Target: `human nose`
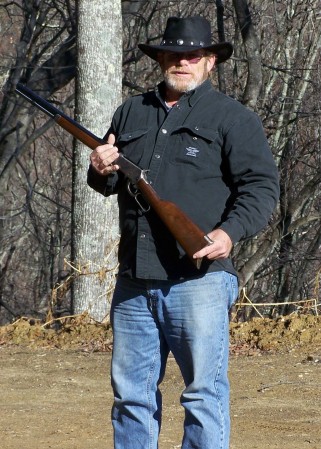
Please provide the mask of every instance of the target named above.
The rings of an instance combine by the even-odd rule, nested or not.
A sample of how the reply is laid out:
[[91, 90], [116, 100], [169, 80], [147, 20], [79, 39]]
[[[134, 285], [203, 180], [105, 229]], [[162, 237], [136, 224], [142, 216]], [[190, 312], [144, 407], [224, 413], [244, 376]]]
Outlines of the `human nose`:
[[183, 53], [179, 54], [178, 54], [176, 58], [176, 61], [180, 63], [181, 64], [185, 64], [183, 63], [187, 64], [189, 63], [189, 59], [187, 54]]

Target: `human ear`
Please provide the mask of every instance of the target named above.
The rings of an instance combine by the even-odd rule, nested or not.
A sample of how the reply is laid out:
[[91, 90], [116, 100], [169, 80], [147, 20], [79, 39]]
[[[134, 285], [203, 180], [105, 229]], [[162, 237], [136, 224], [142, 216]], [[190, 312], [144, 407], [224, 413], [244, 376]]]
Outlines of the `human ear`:
[[207, 69], [209, 73], [213, 68], [214, 68], [216, 60], [216, 56], [214, 54], [207, 56]]

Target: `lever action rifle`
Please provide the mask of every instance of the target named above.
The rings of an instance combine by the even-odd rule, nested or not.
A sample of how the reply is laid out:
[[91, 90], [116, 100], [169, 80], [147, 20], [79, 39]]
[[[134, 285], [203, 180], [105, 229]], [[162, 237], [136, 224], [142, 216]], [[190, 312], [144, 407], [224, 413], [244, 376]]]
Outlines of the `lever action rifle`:
[[[202, 259], [193, 259], [193, 254], [212, 243], [211, 239], [177, 206], [173, 203], [160, 198], [147, 179], [146, 171], [136, 165], [120, 153], [119, 156], [113, 163], [118, 165], [120, 170], [129, 180], [141, 194], [145, 200], [153, 209], [194, 264], [199, 269], [201, 265]], [[98, 146], [108, 142], [96, 136], [74, 120], [55, 107], [50, 103], [22, 84], [18, 82], [15, 91], [28, 101], [56, 121], [55, 122], [78, 140], [93, 150]], [[141, 205], [135, 193], [129, 188], [129, 193], [134, 196], [140, 206], [146, 211]]]

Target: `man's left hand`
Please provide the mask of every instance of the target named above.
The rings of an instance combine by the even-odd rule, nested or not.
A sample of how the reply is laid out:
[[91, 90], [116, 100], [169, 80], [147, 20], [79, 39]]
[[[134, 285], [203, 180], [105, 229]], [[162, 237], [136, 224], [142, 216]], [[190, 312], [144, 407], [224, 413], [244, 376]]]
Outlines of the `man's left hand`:
[[207, 236], [214, 242], [196, 253], [193, 256], [194, 259], [205, 257], [210, 260], [222, 258], [227, 258], [232, 250], [233, 244], [229, 236], [226, 232], [221, 229], [217, 229], [207, 234]]

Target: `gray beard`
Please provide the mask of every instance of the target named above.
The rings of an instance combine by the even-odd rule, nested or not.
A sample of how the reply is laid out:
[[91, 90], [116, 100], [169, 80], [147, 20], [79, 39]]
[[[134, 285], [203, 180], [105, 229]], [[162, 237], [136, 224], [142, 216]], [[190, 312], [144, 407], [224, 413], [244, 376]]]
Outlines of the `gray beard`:
[[204, 82], [203, 80], [201, 81], [194, 80], [187, 83], [184, 88], [182, 87], [172, 79], [170, 79], [170, 77], [165, 76], [164, 79], [166, 86], [172, 90], [176, 92], [183, 93], [192, 91]]

